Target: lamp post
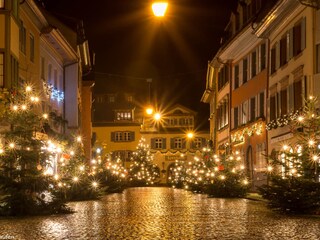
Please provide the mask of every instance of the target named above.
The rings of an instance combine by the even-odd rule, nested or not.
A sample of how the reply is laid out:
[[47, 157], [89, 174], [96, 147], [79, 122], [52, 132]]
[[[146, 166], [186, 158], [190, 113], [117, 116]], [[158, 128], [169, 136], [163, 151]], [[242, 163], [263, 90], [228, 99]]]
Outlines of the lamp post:
[[161, 1], [157, 2], [157, 1], [152, 4], [152, 8], [153, 12], [156, 17], [164, 17], [165, 14], [168, 6], [168, 2]]

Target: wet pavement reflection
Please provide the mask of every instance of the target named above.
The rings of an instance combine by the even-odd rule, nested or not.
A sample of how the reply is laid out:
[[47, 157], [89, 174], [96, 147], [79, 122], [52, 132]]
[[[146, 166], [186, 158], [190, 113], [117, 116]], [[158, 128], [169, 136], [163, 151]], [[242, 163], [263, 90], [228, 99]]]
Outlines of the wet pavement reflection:
[[123, 193], [108, 195], [99, 201], [75, 202], [68, 204], [77, 212], [73, 214], [53, 216], [20, 218], [0, 219], [0, 239], [24, 239], [28, 240], [39, 239], [71, 239], [124, 240], [128, 239], [133, 240], [142, 239], [162, 240], [223, 239], [305, 239], [311, 240], [320, 238], [320, 217], [296, 216], [286, 216], [275, 213], [265, 207], [266, 203], [244, 199], [219, 199], [209, 198], [205, 195], [195, 194], [183, 190], [175, 189], [153, 187], [155, 188], [135, 188], [127, 189]]

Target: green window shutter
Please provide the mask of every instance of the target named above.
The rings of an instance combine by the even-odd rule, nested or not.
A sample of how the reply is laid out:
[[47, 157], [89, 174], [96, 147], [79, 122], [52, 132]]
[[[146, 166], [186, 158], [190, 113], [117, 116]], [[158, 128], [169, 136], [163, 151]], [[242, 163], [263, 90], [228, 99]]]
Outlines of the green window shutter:
[[115, 140], [115, 132], [111, 132], [111, 141], [114, 142]]
[[163, 141], [162, 148], [162, 149], [166, 149], [166, 138], [162, 138], [162, 143]]
[[207, 142], [206, 138], [202, 138], [202, 148], [207, 146]]
[[186, 142], [183, 138], [182, 143], [182, 149], [186, 149]]
[[155, 138], [151, 138], [151, 149], [155, 149]]
[[190, 142], [190, 146], [193, 150], [195, 147], [195, 142], [193, 141]]
[[135, 141], [135, 132], [130, 132], [130, 137], [131, 141]]
[[173, 149], [174, 149], [174, 140], [176, 139], [172, 138], [170, 140], [170, 148]]

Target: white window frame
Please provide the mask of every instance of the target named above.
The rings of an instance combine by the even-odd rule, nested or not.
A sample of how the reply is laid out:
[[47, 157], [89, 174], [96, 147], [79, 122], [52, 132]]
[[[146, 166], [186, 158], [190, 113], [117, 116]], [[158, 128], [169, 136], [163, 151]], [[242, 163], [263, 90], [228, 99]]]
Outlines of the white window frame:
[[156, 149], [162, 149], [163, 147], [163, 139], [161, 138], [157, 138], [154, 140], [155, 148]]
[[177, 149], [182, 149], [182, 138], [175, 138], [174, 141], [174, 148]]

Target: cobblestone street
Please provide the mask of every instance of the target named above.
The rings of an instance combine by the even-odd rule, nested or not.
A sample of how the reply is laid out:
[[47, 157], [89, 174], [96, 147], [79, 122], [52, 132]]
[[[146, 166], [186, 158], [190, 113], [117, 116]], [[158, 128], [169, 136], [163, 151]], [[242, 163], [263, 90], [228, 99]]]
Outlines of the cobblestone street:
[[182, 190], [166, 188], [131, 188], [120, 194], [114, 194], [106, 196], [100, 201], [76, 202], [69, 204], [77, 213], [66, 215], [24, 218], [14, 219], [0, 219], [0, 239], [24, 239], [28, 240], [39, 239], [78, 239], [108, 239], [113, 240], [138, 239], [167, 240], [179, 239], [183, 240], [200, 239], [304, 239], [320, 239], [320, 217], [286, 216], [275, 213], [265, 207], [266, 203], [244, 199], [218, 199], [208, 198], [204, 195], [195, 194]]

